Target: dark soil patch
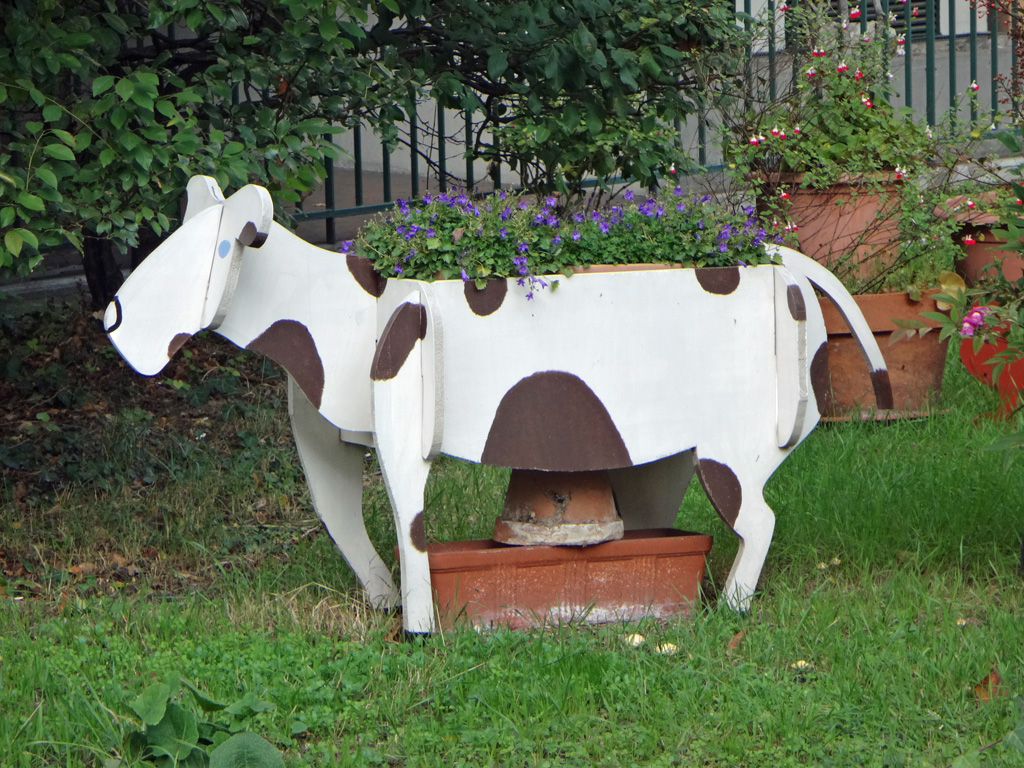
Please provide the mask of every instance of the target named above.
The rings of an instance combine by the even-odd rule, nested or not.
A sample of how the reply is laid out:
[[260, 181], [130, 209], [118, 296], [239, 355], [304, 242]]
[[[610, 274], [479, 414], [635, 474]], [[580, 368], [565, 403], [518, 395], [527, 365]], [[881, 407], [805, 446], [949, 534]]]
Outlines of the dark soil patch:
[[[88, 549], [69, 552], [59, 541], [67, 530], [86, 525], [79, 517], [81, 500], [144, 498], [149, 489], [170, 481], [165, 455], [202, 441], [207, 454], [222, 455], [225, 467], [256, 438], [238, 430], [238, 420], [257, 408], [284, 408], [284, 377], [268, 360], [241, 350], [212, 333], [200, 333], [155, 377], [147, 378], [133, 371], [109, 344], [99, 319], [80, 302], [58, 303], [14, 314], [0, 305], [0, 592], [23, 597], [46, 596], [60, 601], [70, 587], [77, 594], [110, 593], [145, 579], [148, 590], [176, 592], [207, 582], [211, 576], [189, 572], [187, 564], [149, 545], [125, 550], [117, 524], [90, 533]], [[252, 525], [276, 526], [275, 503], [253, 512]], [[136, 524], [160, 525], [159, 519]]]

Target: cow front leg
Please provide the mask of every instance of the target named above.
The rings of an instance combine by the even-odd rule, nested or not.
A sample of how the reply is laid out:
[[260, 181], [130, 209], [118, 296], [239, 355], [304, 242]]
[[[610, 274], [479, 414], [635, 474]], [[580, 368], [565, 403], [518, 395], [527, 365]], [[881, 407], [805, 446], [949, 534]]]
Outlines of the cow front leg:
[[774, 514], [763, 498], [763, 487], [767, 478], [750, 468], [751, 462], [725, 461], [701, 457], [697, 463], [697, 475], [714, 508], [725, 523], [730, 526], [740, 539], [738, 551], [724, 588], [724, 596], [728, 605], [735, 610], [744, 611], [749, 609], [772, 539], [775, 521]]
[[374, 548], [367, 534], [362, 511], [362, 475], [365, 446], [341, 442], [338, 428], [326, 420], [309, 401], [290, 376], [288, 385], [289, 411], [294, 437], [314, 508], [338, 549], [360, 582], [371, 605], [376, 608], [392, 608], [397, 600], [397, 592], [389, 570]]
[[[412, 297], [394, 311], [381, 335], [371, 368], [374, 434], [378, 457], [395, 520], [400, 563], [404, 629], [408, 632], [427, 633], [435, 629], [432, 591], [424, 519], [424, 491], [430, 468], [435, 440], [424, 438], [429, 424], [431, 434], [436, 423], [433, 408], [438, 401], [433, 395], [426, 397], [424, 370], [434, 370], [434, 359], [423, 360], [432, 354], [432, 344], [424, 345], [422, 340], [434, 338], [428, 321], [428, 310], [417, 297]], [[425, 398], [432, 404], [430, 410], [424, 405]]]

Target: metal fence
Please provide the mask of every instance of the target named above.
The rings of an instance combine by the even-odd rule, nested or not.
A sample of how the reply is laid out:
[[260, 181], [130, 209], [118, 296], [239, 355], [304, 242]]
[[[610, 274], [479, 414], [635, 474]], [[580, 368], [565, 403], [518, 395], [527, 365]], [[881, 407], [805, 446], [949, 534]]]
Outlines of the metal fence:
[[[885, 29], [903, 37], [903, 55], [893, 60], [893, 104], [911, 107], [919, 118], [933, 126], [952, 111], [976, 124], [987, 112], [992, 122], [1003, 108], [998, 78], [1013, 71], [1016, 61], [1008, 26], [1016, 21], [998, 18], [973, 0], [859, 0], [861, 32], [866, 32], [874, 22], [888, 20]], [[450, 113], [429, 102], [411, 120], [398, 126], [401, 146], [392, 153], [378, 141], [367, 141], [367, 131], [357, 128], [341, 138], [349, 158], [341, 165], [328, 164], [322, 202], [293, 214], [297, 222], [324, 222], [323, 237], [328, 243], [337, 241], [336, 221], [352, 217], [361, 217], [390, 208], [396, 196], [416, 198], [429, 189], [445, 192], [451, 185], [474, 190], [501, 188], [503, 168], [466, 157], [466, 143], [474, 135], [474, 115]], [[704, 115], [678, 126], [680, 143], [702, 167], [714, 166], [717, 159], [712, 141], [714, 116]], [[775, 72], [775, 62], [787, 45], [785, 28], [770, 27], [762, 48], [749, 54], [761, 58], [768, 71]], [[774, 19], [780, 0], [742, 0], [742, 10], [748, 18], [764, 12]], [[832, 0], [837, 14], [849, 14], [849, 0]], [[505, 179], [515, 178], [511, 168], [505, 167]]]

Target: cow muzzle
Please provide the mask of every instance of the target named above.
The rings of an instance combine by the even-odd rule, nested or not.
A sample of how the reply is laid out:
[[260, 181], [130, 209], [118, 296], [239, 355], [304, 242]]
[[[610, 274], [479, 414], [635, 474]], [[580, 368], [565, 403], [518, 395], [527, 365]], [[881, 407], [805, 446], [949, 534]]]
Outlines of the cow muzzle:
[[104, 313], [103, 321], [105, 331], [108, 335], [113, 332], [121, 325], [123, 318], [122, 309], [119, 299], [116, 295], [114, 300], [109, 303]]

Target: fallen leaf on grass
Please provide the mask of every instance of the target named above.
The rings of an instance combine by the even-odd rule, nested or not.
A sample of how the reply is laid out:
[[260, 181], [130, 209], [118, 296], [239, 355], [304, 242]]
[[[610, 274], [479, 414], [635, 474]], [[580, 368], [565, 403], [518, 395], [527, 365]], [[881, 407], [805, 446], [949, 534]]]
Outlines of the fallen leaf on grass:
[[1005, 690], [1002, 685], [1002, 678], [996, 667], [993, 667], [989, 673], [977, 684], [973, 687], [980, 702], [988, 702], [995, 698], [1005, 697], [1007, 695]]
[[740, 631], [736, 632], [730, 640], [727, 646], [729, 650], [735, 650], [741, 643], [744, 638], [744, 631]]

